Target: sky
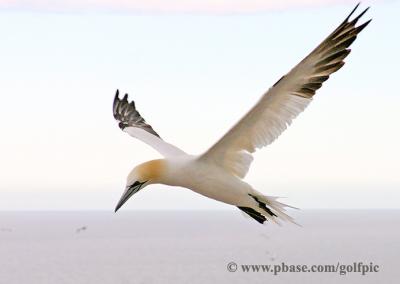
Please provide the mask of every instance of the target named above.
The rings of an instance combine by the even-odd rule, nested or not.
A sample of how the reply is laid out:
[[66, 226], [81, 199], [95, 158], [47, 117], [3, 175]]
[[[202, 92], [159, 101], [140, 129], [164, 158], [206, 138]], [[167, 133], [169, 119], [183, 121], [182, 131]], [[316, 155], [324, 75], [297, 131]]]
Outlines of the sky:
[[[0, 210], [113, 210], [124, 189], [127, 174], [137, 164], [160, 157], [153, 149], [120, 131], [112, 115], [112, 101], [117, 87], [122, 92], [128, 92], [143, 116], [163, 138], [190, 153], [199, 154], [205, 151], [247, 111], [269, 87], [303, 58], [343, 20], [355, 5], [355, 1], [281, 1], [278, 6], [275, 1], [242, 0], [200, 1], [123, 1], [18, 1], [0, 1], [1, 64], [0, 105]], [[374, 19], [353, 44], [345, 66], [331, 77], [318, 92], [313, 102], [273, 144], [257, 152], [246, 181], [265, 194], [285, 197], [284, 202], [302, 208], [400, 208], [399, 144], [400, 98], [397, 88], [400, 42], [398, 35], [400, 1], [363, 1], [361, 8], [372, 6], [363, 20]], [[202, 197], [185, 189], [153, 184], [133, 197], [121, 210], [148, 209], [195, 210], [230, 209], [227, 205]]]

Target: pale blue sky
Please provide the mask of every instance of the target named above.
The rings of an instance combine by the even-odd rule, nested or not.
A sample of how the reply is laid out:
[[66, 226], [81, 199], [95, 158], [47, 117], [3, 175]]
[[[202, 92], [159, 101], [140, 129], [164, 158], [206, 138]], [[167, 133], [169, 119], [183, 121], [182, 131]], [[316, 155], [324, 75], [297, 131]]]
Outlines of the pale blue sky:
[[[213, 143], [254, 104], [263, 92], [307, 54], [342, 21], [353, 8], [353, 4], [331, 4], [326, 6], [295, 8], [248, 13], [162, 13], [50, 12], [22, 9], [0, 10], [1, 60], [0, 68], [1, 84], [0, 125], [2, 132], [0, 143], [0, 209], [101, 209], [112, 210], [124, 189], [126, 175], [134, 165], [159, 156], [152, 149], [120, 132], [112, 116], [111, 105], [116, 88], [129, 93], [142, 114], [165, 139], [191, 153], [201, 153]], [[400, 98], [397, 90], [400, 42], [398, 35], [400, 1], [368, 1], [361, 6], [373, 5], [363, 20], [374, 19], [353, 45], [345, 66], [320, 89], [312, 104], [274, 144], [257, 153], [247, 181], [266, 194], [287, 197], [287, 203], [304, 208], [396, 208], [400, 206], [399, 144]], [[224, 209], [225, 205], [198, 196], [186, 189], [151, 186], [127, 202], [125, 209]]]

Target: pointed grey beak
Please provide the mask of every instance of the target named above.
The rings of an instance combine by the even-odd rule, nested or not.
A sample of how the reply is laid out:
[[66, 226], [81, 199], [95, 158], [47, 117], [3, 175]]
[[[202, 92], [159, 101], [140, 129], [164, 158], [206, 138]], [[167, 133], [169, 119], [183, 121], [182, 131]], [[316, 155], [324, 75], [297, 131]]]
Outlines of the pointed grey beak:
[[119, 201], [115, 209], [115, 212], [117, 212], [128, 199], [134, 194], [139, 191], [144, 183], [135, 182], [134, 184], [128, 187], [127, 188], [122, 196]]

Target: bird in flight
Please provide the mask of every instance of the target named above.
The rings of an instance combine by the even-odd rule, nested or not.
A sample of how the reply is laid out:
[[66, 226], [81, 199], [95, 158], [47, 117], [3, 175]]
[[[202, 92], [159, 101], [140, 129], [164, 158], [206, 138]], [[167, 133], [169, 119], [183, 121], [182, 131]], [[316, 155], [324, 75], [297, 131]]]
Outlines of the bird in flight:
[[225, 135], [203, 154], [199, 155], [191, 155], [163, 140], [139, 113], [133, 101], [129, 103], [127, 93], [121, 100], [117, 89], [113, 105], [113, 114], [123, 131], [149, 145], [159, 152], [165, 158], [148, 161], [137, 166], [128, 174], [125, 190], [116, 207], [115, 212], [133, 195], [151, 184], [161, 184], [184, 187], [209, 198], [235, 206], [261, 224], [269, 220], [279, 224], [280, 220], [294, 222], [293, 218], [286, 213], [286, 207], [292, 207], [278, 201], [276, 197], [264, 195], [243, 180], [246, 175], [253, 160], [252, 153], [259, 149], [272, 143], [291, 123], [294, 118], [305, 109], [312, 100], [316, 92], [329, 77], [333, 73], [340, 69], [344, 64], [344, 60], [350, 52], [349, 46], [354, 42], [358, 34], [369, 24], [371, 20], [357, 26], [357, 22], [364, 15], [368, 8], [351, 20], [349, 20], [360, 4], [358, 4], [344, 21], [320, 44], [307, 56], [288, 73], [280, 78], [261, 98], [250, 111], [229, 130]]

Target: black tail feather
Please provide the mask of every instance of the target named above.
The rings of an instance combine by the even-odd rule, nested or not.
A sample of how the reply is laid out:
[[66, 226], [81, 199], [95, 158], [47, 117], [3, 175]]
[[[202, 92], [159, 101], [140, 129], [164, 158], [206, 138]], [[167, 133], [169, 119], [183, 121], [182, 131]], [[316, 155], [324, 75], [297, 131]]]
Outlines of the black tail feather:
[[238, 205], [238, 208], [247, 214], [258, 222], [262, 224], [266, 221], [267, 221], [266, 217], [264, 216], [260, 213], [251, 208], [247, 207], [239, 207]]
[[261, 201], [255, 196], [251, 194], [248, 195], [250, 196], [258, 203], [259, 207], [266, 211], [271, 217], [277, 217], [277, 216], [274, 212], [270, 211], [272, 210], [265, 205], [267, 204]]

